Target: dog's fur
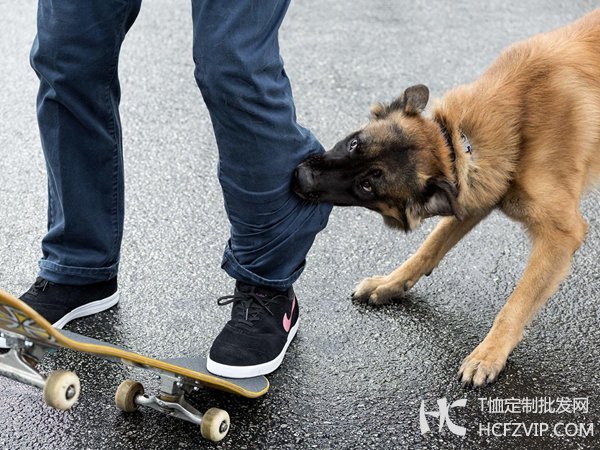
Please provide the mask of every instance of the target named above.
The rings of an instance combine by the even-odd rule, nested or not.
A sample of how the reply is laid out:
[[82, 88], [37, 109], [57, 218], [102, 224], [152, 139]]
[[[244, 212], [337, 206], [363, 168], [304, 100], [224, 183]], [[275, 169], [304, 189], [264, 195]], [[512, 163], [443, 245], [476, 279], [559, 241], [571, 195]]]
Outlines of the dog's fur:
[[389, 275], [367, 278], [356, 287], [354, 298], [379, 305], [402, 295], [424, 275], [429, 274], [453, 246], [495, 208], [523, 224], [532, 240], [532, 249], [525, 272], [485, 338], [463, 362], [459, 372], [463, 382], [478, 386], [495, 380], [511, 352], [521, 339], [526, 325], [554, 292], [569, 270], [573, 254], [583, 242], [588, 226], [580, 214], [579, 205], [583, 193], [600, 181], [600, 9], [567, 26], [532, 38], [509, 47], [477, 81], [451, 90], [434, 106], [429, 117], [420, 114], [428, 101], [428, 89], [423, 85], [414, 86], [389, 105], [374, 105], [369, 123], [341, 141], [330, 151], [306, 161], [296, 171], [295, 191], [311, 201], [329, 201], [335, 204], [364, 206], [380, 212], [388, 225], [408, 231], [417, 226], [422, 219], [435, 215], [445, 216], [415, 254]]

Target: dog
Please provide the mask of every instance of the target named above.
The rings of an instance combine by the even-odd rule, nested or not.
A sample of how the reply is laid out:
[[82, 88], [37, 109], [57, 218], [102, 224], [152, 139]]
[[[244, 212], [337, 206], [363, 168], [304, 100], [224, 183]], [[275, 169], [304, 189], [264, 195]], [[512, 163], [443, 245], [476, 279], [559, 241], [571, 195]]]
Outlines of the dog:
[[408, 233], [429, 217], [442, 216], [438, 224], [414, 255], [388, 275], [368, 278], [359, 283], [353, 295], [353, 299], [378, 305], [402, 296], [424, 275], [430, 275], [448, 251], [495, 208], [523, 224], [532, 241], [531, 253], [524, 273], [484, 339], [462, 362], [457, 376], [466, 385], [480, 386], [496, 380], [511, 352], [522, 339], [524, 328], [555, 291], [569, 270], [573, 255], [583, 242], [588, 226], [579, 209], [581, 196], [600, 181], [600, 9], [562, 28], [527, 39], [511, 46], [474, 82], [451, 89], [424, 115], [430, 92], [425, 85], [411, 86], [391, 103], [373, 105], [368, 123], [343, 139], [322, 155], [310, 157], [296, 168], [292, 188], [302, 198], [311, 202], [329, 202], [339, 206], [363, 206], [381, 214], [386, 225]]

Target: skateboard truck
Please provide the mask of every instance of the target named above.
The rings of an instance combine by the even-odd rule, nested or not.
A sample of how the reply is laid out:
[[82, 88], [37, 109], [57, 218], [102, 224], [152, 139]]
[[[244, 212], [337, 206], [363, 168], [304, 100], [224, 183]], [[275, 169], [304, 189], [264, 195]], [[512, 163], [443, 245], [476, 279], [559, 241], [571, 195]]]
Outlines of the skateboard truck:
[[38, 348], [29, 341], [23, 341], [17, 345], [18, 339], [13, 341], [3, 333], [0, 333], [0, 337], [5, 338], [7, 343], [11, 348], [7, 353], [0, 355], [0, 375], [16, 380], [16, 381], [43, 389], [46, 383], [46, 378], [38, 372], [35, 368], [39, 359], [45, 352], [44, 350], [41, 355], [34, 355], [32, 352]]
[[0, 338], [4, 338], [10, 349], [7, 353], [0, 354], [0, 375], [31, 386], [43, 389], [43, 397], [46, 404], [57, 409], [66, 410], [77, 402], [80, 392], [80, 382], [78, 377], [72, 372], [61, 370], [54, 371], [47, 376], [42, 375], [36, 368], [39, 361], [51, 348], [42, 346], [31, 341], [13, 337], [10, 333], [0, 332]]
[[198, 382], [185, 382], [183, 378], [169, 373], [160, 373], [160, 392], [158, 396], [145, 394], [141, 383], [129, 379], [122, 382], [116, 391], [115, 398], [116, 406], [124, 412], [135, 412], [139, 406], [149, 407], [169, 416], [185, 420], [200, 426], [202, 436], [207, 439], [216, 442], [224, 438], [229, 431], [230, 423], [229, 415], [226, 411], [216, 408], [210, 408], [203, 414], [185, 400], [185, 394], [199, 390]]

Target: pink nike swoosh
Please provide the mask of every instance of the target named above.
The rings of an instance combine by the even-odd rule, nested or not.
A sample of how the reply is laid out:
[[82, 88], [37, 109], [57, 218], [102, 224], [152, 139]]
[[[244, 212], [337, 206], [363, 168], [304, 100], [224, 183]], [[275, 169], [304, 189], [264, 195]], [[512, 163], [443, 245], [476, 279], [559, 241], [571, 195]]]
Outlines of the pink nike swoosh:
[[296, 303], [296, 297], [294, 297], [291, 309], [291, 312], [289, 318], [286, 312], [285, 316], [284, 314], [283, 321], [283, 327], [285, 331], [289, 333], [291, 326], [291, 324], [292, 318]]

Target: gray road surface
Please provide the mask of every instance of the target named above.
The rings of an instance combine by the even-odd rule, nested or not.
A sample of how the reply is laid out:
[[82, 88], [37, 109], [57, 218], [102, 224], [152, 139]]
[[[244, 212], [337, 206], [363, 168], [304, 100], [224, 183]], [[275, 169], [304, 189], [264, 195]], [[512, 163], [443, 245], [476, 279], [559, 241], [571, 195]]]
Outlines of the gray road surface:
[[[203, 441], [195, 426], [148, 411], [125, 416], [113, 407], [113, 392], [123, 377], [137, 377], [152, 391], [158, 384], [147, 372], [126, 369], [89, 356], [62, 351], [43, 360], [43, 371], [64, 368], [78, 372], [84, 390], [79, 404], [66, 414], [44, 407], [38, 390], [0, 378], [0, 449], [307, 449], [524, 448], [533, 449], [600, 448], [600, 330], [600, 224], [598, 191], [585, 199], [582, 210], [590, 225], [587, 241], [576, 255], [571, 275], [530, 328], [496, 385], [478, 390], [464, 390], [454, 376], [460, 362], [481, 340], [518, 279], [526, 261], [529, 244], [519, 226], [494, 213], [447, 257], [431, 277], [422, 280], [405, 300], [380, 309], [354, 304], [348, 299], [354, 285], [365, 276], [389, 272], [410, 255], [436, 223], [432, 221], [408, 237], [386, 229], [376, 214], [360, 209], [337, 209], [312, 249], [307, 270], [297, 285], [303, 324], [282, 368], [270, 377], [273, 390], [260, 401], [247, 401], [207, 390], [191, 398], [202, 409], [215, 406], [230, 410], [233, 425], [229, 437], [217, 446]], [[215, 305], [216, 297], [230, 293], [233, 283], [218, 269], [228, 228], [216, 175], [216, 148], [208, 115], [192, 75], [190, 2], [148, 0], [124, 44], [120, 68], [127, 190], [127, 211], [120, 278], [122, 301], [115, 310], [72, 324], [71, 330], [110, 341], [159, 358], [205, 354], [230, 312]], [[474, 1], [296, 0], [281, 31], [282, 50], [293, 85], [300, 119], [328, 146], [365, 120], [370, 102], [391, 99], [409, 85], [422, 81], [438, 96], [456, 84], [472, 80], [511, 42], [567, 23], [597, 6], [593, 0]], [[45, 171], [35, 119], [36, 79], [28, 64], [29, 47], [35, 32], [35, 1], [6, 0], [0, 4], [0, 286], [19, 295], [34, 280], [45, 223]], [[567, 411], [543, 414], [528, 412], [491, 413], [477, 398], [533, 400], [587, 398], [588, 413]], [[427, 411], [437, 411], [437, 398], [452, 401], [467, 397], [467, 406], [452, 408], [449, 419], [468, 430], [460, 438], [428, 416], [431, 432], [421, 436], [418, 411], [423, 400]], [[549, 423], [550, 430], [538, 437], [486, 436], [488, 423]], [[552, 437], [555, 423], [593, 424], [594, 436]]]

